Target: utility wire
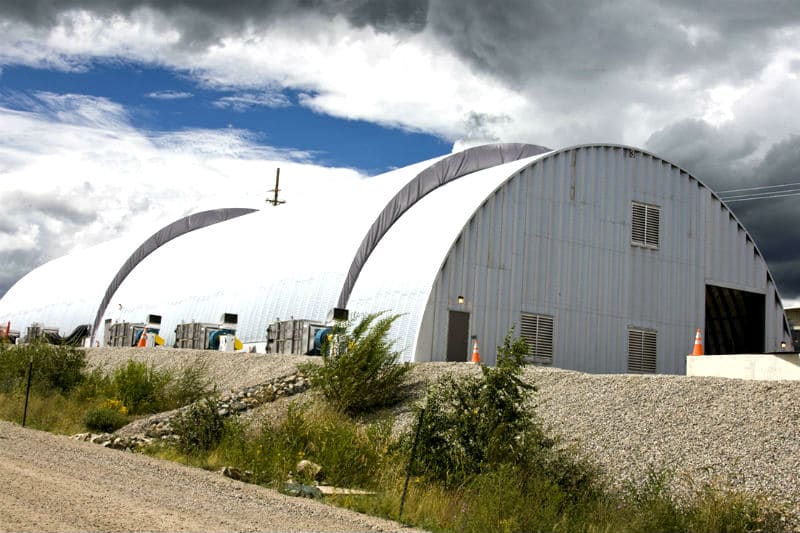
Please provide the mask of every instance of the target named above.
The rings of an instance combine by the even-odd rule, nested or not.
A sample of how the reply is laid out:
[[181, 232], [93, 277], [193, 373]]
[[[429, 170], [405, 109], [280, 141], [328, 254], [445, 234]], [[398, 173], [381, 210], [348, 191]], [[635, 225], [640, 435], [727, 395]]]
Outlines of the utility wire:
[[722, 200], [727, 203], [745, 201], [768, 199], [796, 196], [800, 196], [800, 190], [792, 191], [775, 191], [772, 193], [766, 193], [747, 195], [732, 196], [727, 198], [721, 197]]
[[789, 187], [800, 186], [800, 182], [791, 183], [776, 185], [772, 185], [762, 186], [743, 188], [733, 189], [721, 191], [717, 191], [718, 194], [723, 195], [727, 193], [736, 192], [756, 190], [769, 189], [774, 188]]
[[[796, 196], [800, 195], [800, 182], [794, 182], [785, 184], [760, 186], [732, 189], [717, 192], [720, 198], [727, 203], [768, 199]], [[741, 194], [730, 194], [728, 193], [743, 193]]]

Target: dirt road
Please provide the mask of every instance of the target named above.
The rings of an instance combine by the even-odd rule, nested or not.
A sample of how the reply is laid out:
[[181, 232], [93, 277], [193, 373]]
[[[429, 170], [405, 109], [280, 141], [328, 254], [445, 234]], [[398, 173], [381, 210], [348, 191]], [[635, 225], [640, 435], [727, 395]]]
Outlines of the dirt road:
[[155, 531], [278, 531], [285, 532], [308, 531], [331, 532], [360, 531], [415, 531], [393, 522], [370, 517], [309, 500], [288, 497], [271, 490], [231, 480], [218, 474], [136, 454], [111, 450], [96, 445], [19, 427], [0, 420], [0, 531]]

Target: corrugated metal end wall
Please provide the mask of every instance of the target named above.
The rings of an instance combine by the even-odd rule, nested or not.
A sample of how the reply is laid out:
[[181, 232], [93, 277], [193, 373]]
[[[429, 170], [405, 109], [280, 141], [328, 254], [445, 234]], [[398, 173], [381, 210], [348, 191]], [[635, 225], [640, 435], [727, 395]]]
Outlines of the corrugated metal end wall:
[[[495, 363], [495, 349], [513, 324], [518, 334], [521, 312], [548, 315], [554, 317], [553, 366], [592, 372], [626, 372], [629, 328], [657, 331], [656, 369], [660, 373], [685, 373], [685, 355], [692, 350], [695, 330], [704, 326], [706, 283], [765, 294], [766, 350], [776, 349], [783, 336], [783, 313], [764, 262], [746, 233], [731, 214], [703, 185], [676, 166], [641, 151], [618, 146], [586, 146], [564, 150], [545, 157], [512, 176], [476, 211], [451, 249], [435, 281], [422, 322], [416, 349], [416, 360], [442, 360], [446, 352], [448, 310], [470, 312], [470, 333], [479, 337], [484, 362]], [[659, 247], [655, 250], [631, 244], [632, 202], [660, 207]], [[464, 296], [464, 304], [457, 303], [457, 296]]]

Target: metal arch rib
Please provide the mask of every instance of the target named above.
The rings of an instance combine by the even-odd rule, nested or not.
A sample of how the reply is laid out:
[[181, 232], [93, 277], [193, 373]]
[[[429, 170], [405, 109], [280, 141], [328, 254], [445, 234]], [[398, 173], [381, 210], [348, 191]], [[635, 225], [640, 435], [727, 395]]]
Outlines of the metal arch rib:
[[93, 344], [102, 318], [111, 299], [124, 280], [140, 262], [157, 249], [172, 240], [186, 233], [257, 211], [256, 209], [246, 208], [225, 208], [205, 211], [186, 216], [162, 228], [145, 240], [131, 255], [121, 267], [107, 288], [104, 296], [98, 308], [93, 324], [91, 336], [91, 343]]
[[389, 201], [373, 223], [361, 243], [350, 266], [338, 299], [337, 307], [346, 307], [351, 293], [363, 267], [376, 246], [396, 221], [417, 202], [434, 190], [450, 182], [477, 171], [551, 151], [550, 149], [537, 145], [517, 143], [504, 143], [478, 146], [452, 155], [438, 161], [421, 172], [410, 181]]

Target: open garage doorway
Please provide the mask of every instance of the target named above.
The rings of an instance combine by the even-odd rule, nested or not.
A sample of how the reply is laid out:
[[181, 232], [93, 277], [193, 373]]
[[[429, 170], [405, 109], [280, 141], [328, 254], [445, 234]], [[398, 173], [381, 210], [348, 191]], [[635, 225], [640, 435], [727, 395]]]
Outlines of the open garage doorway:
[[765, 296], [761, 294], [706, 284], [705, 295], [705, 332], [704, 341], [706, 354], [764, 353], [765, 317]]

